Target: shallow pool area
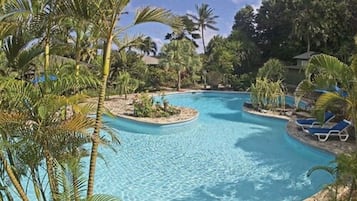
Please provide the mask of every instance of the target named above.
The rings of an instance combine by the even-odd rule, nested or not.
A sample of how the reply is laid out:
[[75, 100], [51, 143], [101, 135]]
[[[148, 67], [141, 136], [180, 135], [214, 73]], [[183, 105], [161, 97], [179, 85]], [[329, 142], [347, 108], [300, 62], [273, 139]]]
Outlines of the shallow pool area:
[[96, 175], [95, 192], [116, 195], [124, 201], [236, 201], [264, 200], [275, 201], [302, 200], [317, 192], [327, 183], [332, 182], [332, 178], [325, 172], [314, 172], [311, 177], [306, 177], [306, 172], [312, 167], [318, 165], [327, 165], [333, 160], [334, 156], [300, 143], [289, 137], [286, 133], [286, 121], [282, 120], [258, 116], [242, 111], [242, 104], [249, 99], [249, 94], [243, 93], [223, 93], [209, 92], [205, 93], [185, 93], [165, 96], [172, 105], [190, 107], [200, 111], [197, 119], [181, 124], [158, 128], [152, 125], [136, 124], [124, 120], [105, 118], [106, 124], [117, 130], [122, 143], [118, 148], [118, 152], [114, 153], [107, 149], [101, 151], [107, 161], [99, 160]]

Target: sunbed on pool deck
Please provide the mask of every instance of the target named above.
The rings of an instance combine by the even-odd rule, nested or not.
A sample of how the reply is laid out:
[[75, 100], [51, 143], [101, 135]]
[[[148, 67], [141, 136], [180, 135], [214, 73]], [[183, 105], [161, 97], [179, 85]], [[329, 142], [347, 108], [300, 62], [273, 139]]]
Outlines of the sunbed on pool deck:
[[318, 137], [318, 140], [324, 142], [325, 140], [326, 142], [330, 135], [331, 136], [338, 136], [341, 142], [342, 141], [347, 141], [347, 140], [349, 137], [349, 135], [347, 131], [347, 128], [351, 126], [351, 122], [346, 120], [342, 120], [330, 128], [307, 128], [308, 133], [309, 133]]
[[333, 113], [327, 111], [324, 116], [324, 120], [323, 122], [319, 122], [316, 118], [300, 119], [297, 119], [295, 122], [295, 124], [303, 129], [303, 130], [307, 128], [316, 127], [321, 127], [325, 124], [332, 120], [335, 116]]

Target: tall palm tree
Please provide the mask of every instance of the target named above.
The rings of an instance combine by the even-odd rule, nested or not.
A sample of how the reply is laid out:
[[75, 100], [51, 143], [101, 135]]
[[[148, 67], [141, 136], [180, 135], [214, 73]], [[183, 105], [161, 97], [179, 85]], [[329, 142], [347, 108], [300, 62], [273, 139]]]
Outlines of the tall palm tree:
[[201, 68], [201, 62], [200, 58], [196, 52], [195, 51], [195, 47], [190, 41], [186, 39], [181, 39], [183, 40], [174, 40], [169, 43], [170, 44], [165, 44], [162, 49], [162, 58], [160, 62], [167, 68], [171, 68], [175, 70], [177, 74], [177, 90], [179, 91], [181, 88], [181, 75], [183, 71], [187, 70], [191, 70], [191, 72], [194, 72]]
[[[60, 195], [65, 192], [60, 192], [60, 188], [61, 181], [57, 179], [58, 171], [61, 166], [65, 167], [69, 164], [77, 161], [77, 165], [83, 156], [88, 156], [90, 151], [82, 145], [89, 143], [91, 134], [89, 129], [94, 127], [96, 121], [92, 118], [88, 117], [89, 107], [76, 104], [80, 101], [83, 101], [86, 96], [82, 94], [78, 95], [64, 96], [63, 90], [67, 89], [74, 86], [65, 86], [72, 85], [77, 81], [76, 77], [72, 75], [72, 81], [68, 82], [69, 79], [55, 81], [57, 90], [48, 91], [44, 93], [41, 87], [33, 85], [21, 80], [6, 79], [1, 81], [0, 88], [1, 93], [0, 102], [0, 132], [1, 144], [7, 146], [1, 150], [4, 168], [9, 163], [15, 171], [15, 176], [12, 182], [16, 187], [20, 194], [21, 190], [20, 175], [23, 169], [27, 170], [23, 172], [31, 172], [31, 178], [36, 192], [42, 192], [42, 199], [47, 201], [44, 188], [41, 184], [41, 178], [38, 171], [41, 165], [41, 161], [45, 161], [45, 169], [50, 187], [51, 199], [56, 200], [60, 200]], [[80, 192], [76, 186], [78, 185], [78, 169], [70, 169], [72, 176], [73, 196], [79, 201]], [[99, 140], [99, 143], [104, 144], [111, 142], [117, 142], [116, 136], [111, 132], [106, 132], [110, 134], [109, 138]], [[48, 89], [54, 88], [48, 83]], [[38, 83], [38, 85], [46, 85], [43, 83]], [[9, 171], [8, 175], [13, 175]], [[20, 187], [17, 187], [18, 182]]]
[[96, 122], [92, 136], [92, 148], [90, 158], [90, 163], [87, 193], [87, 197], [91, 197], [93, 195], [94, 183], [94, 175], [96, 166], [96, 162], [98, 154], [98, 148], [100, 141], [99, 133], [102, 126], [102, 117], [104, 110], [104, 103], [106, 92], [106, 87], [110, 69], [112, 46], [113, 41], [115, 41], [117, 36], [121, 34], [131, 27], [146, 22], [157, 22], [169, 25], [174, 28], [178, 29], [182, 26], [179, 20], [167, 10], [159, 8], [145, 7], [137, 10], [135, 17], [134, 22], [126, 27], [117, 27], [118, 21], [123, 13], [125, 13], [125, 9], [131, 0], [104, 0], [93, 4], [97, 12], [96, 18], [97, 20], [95, 24], [101, 28], [104, 44], [104, 49], [102, 79], [98, 100], [96, 118]]
[[194, 22], [201, 32], [201, 36], [204, 53], [206, 53], [205, 39], [204, 35], [204, 31], [206, 28], [211, 29], [216, 31], [218, 30], [220, 30], [213, 25], [217, 24], [215, 20], [220, 16], [214, 15], [213, 11], [215, 11], [211, 8], [210, 8], [208, 4], [202, 3], [201, 6], [195, 5], [196, 11], [197, 11], [197, 15], [189, 14], [187, 15], [190, 16], [194, 21]]
[[141, 42], [138, 47], [139, 50], [145, 54], [149, 55], [151, 54], [155, 56], [157, 51], [157, 45], [154, 40], [150, 37], [148, 36], [144, 38], [143, 38]]
[[201, 38], [201, 35], [196, 32], [200, 30], [199, 29], [189, 16], [185, 15], [180, 17], [182, 20], [184, 27], [181, 32], [177, 33], [173, 32], [171, 33], [167, 33], [165, 37], [166, 40], [178, 40], [187, 39], [191, 41], [197, 49], [197, 47], [199, 47], [195, 40]]

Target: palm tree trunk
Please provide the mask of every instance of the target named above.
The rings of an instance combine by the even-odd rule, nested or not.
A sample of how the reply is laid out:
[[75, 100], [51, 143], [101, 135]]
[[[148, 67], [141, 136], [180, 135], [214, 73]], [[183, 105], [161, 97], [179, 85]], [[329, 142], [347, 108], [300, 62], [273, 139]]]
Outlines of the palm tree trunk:
[[204, 37], [204, 31], [202, 26], [201, 29], [201, 34], [203, 47], [204, 55], [206, 53], [206, 49]]
[[[74, 198], [74, 201], [80, 201], [80, 195], [78, 183], [79, 172], [78, 167], [80, 167], [80, 161], [78, 161], [81, 159], [79, 159], [77, 160], [76, 160], [74, 168], [71, 168], [72, 174], [72, 182]], [[74, 156], [77, 153], [73, 153]]]
[[55, 179], [54, 166], [53, 159], [48, 149], [44, 149], [44, 153], [46, 161], [46, 165], [48, 176], [51, 192], [52, 199], [55, 201], [59, 200], [57, 198], [57, 196], [59, 191], [58, 188], [57, 183]]
[[26, 194], [18, 179], [16, 177], [14, 172], [11, 167], [8, 163], [6, 159], [4, 158], [2, 153], [0, 153], [0, 158], [6, 171], [9, 178], [17, 191], [19, 195], [23, 201], [29, 201], [29, 199]]
[[178, 78], [177, 85], [177, 91], [180, 91], [181, 89], [181, 72], [179, 69], [178, 72], [177, 77], [178, 75], [177, 80]]
[[33, 182], [34, 188], [38, 188], [40, 192], [39, 193], [35, 191], [37, 199], [37, 200], [42, 201], [46, 201], [46, 196], [39, 177], [36, 174], [36, 172], [34, 168], [31, 168], [30, 172]]
[[47, 37], [45, 40], [45, 54], [44, 69], [45, 78], [47, 79], [47, 73], [49, 68], [50, 52], [50, 45], [49, 40]]
[[79, 76], [80, 64], [79, 66], [80, 60], [80, 40], [82, 36], [78, 33], [78, 32], [77, 30], [77, 35], [75, 49], [76, 53], [75, 51], [75, 65], [76, 75], [77, 77]]
[[96, 160], [98, 155], [99, 137], [99, 133], [102, 126], [102, 116], [104, 109], [104, 104], [106, 92], [106, 87], [110, 68], [111, 46], [113, 38], [112, 32], [110, 32], [108, 38], [106, 45], [105, 54], [103, 65], [103, 71], [101, 87], [100, 93], [98, 99], [97, 111], [96, 116], [96, 121], [94, 131], [92, 135], [92, 147], [90, 159], [90, 165], [88, 182], [87, 191], [87, 197], [91, 197], [93, 195], [94, 185], [94, 180], [96, 164]]
[[311, 46], [310, 42], [310, 38], [308, 34], [307, 35], [307, 52], [311, 51], [310, 50], [310, 46]]

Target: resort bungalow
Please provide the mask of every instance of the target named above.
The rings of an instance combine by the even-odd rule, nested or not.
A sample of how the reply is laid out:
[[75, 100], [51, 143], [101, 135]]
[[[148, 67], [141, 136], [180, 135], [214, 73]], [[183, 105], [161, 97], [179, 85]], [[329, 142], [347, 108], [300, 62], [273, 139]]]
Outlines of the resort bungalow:
[[299, 55], [292, 57], [297, 61], [296, 66], [301, 68], [307, 65], [308, 62], [310, 58], [314, 55], [319, 54], [319, 53], [313, 51], [310, 51], [303, 53]]
[[142, 61], [147, 65], [152, 66], [157, 66], [159, 63], [159, 59], [155, 57], [145, 55], [142, 57]]
[[287, 76], [285, 82], [292, 87], [296, 87], [299, 82], [304, 79], [304, 74], [303, 70], [304, 68], [307, 64], [310, 58], [314, 55], [319, 54], [319, 53], [313, 51], [309, 51], [293, 57], [296, 61], [296, 65], [294, 65], [286, 66], [287, 70]]

